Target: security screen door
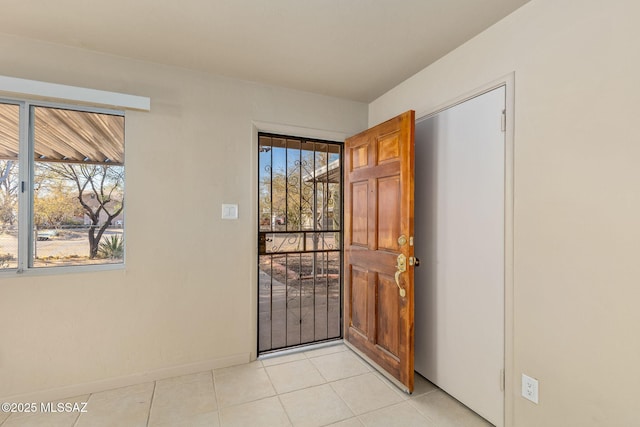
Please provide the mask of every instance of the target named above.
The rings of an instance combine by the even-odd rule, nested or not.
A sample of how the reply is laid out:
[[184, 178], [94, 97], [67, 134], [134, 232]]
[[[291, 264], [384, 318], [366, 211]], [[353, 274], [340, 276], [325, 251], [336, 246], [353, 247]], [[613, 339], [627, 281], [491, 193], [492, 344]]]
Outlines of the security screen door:
[[288, 136], [259, 133], [258, 272], [258, 354], [301, 345], [341, 338], [342, 301], [341, 294], [342, 180], [342, 144]]

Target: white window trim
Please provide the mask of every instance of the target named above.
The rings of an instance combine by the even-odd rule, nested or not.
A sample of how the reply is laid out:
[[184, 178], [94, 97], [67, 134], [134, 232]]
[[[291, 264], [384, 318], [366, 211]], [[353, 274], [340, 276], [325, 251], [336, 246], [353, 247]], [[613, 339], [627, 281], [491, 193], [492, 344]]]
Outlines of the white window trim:
[[96, 106], [106, 106], [123, 109], [150, 111], [150, 98], [141, 96], [99, 90], [59, 84], [38, 81], [5, 76], [0, 76], [0, 94], [6, 94], [7, 97], [11, 98], [16, 96], [20, 97], [33, 98], [40, 100], [48, 99], [67, 103], [78, 103]]

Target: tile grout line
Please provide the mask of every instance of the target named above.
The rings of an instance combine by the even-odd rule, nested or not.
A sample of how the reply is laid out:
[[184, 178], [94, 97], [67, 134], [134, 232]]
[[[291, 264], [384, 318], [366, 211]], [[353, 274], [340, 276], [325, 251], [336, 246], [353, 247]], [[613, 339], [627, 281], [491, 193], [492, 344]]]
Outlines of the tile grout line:
[[[363, 424], [359, 419], [358, 417], [359, 415], [355, 413], [354, 409], [341, 397], [332, 385], [332, 383], [337, 382], [335, 381], [328, 383], [328, 384], [330, 388], [333, 392], [343, 403], [360, 423]], [[340, 420], [343, 421], [345, 420]]]
[[[373, 372], [376, 377], [380, 380], [390, 389], [395, 393], [403, 397], [402, 401], [409, 400], [410, 400], [412, 395], [411, 393], [407, 393], [400, 389], [396, 386], [380, 372], [376, 369], [374, 368]], [[407, 396], [407, 399], [404, 399], [404, 396]]]
[[[262, 369], [264, 369], [265, 374], [267, 377], [271, 386], [275, 393], [275, 396], [278, 396], [278, 399], [281, 393], [279, 392], [275, 386], [267, 368], [269, 367], [265, 367], [263, 363], [262, 365]], [[284, 410], [284, 406], [282, 404], [282, 402], [280, 402], [283, 407]], [[277, 365], [272, 365], [275, 366], [279, 366]], [[285, 412], [286, 414], [286, 409]]]
[[[290, 415], [285, 408], [281, 399], [283, 395], [328, 384], [332, 390], [353, 414], [351, 417], [338, 421], [339, 422], [351, 419], [357, 420], [361, 425], [365, 424], [362, 417], [368, 414], [407, 402], [416, 410], [421, 417], [435, 424], [435, 421], [418, 409], [412, 401], [418, 398], [433, 394], [440, 389], [435, 388], [419, 395], [409, 395], [408, 399], [402, 401], [389, 404], [364, 412], [361, 414], [356, 414], [347, 402], [334, 389], [333, 385], [341, 381], [364, 376], [368, 374], [373, 374], [375, 378], [381, 381], [397, 394], [403, 394], [392, 384], [379, 374], [377, 370], [371, 368], [367, 362], [352, 352], [360, 363], [370, 369], [370, 371], [332, 380], [327, 380], [320, 370], [311, 359], [340, 353], [340, 351], [322, 355], [314, 355], [313, 357], [303, 354], [304, 357], [298, 361], [308, 360], [324, 381], [322, 384], [310, 385], [301, 389], [279, 393], [273, 383], [266, 366], [260, 361], [259, 368], [264, 370], [277, 398], [280, 405], [285, 414], [290, 425], [293, 425]], [[218, 423], [222, 427], [221, 408], [218, 403], [217, 389], [215, 377], [213, 368], [209, 372], [214, 390], [214, 394]], [[151, 396], [149, 409], [147, 415], [146, 426], [149, 427], [155, 400], [155, 393], [157, 389], [157, 382], [155, 380]], [[81, 414], [79, 413], [71, 425], [74, 427], [78, 426]], [[0, 423], [0, 427], [6, 425], [8, 420], [11, 420], [11, 414]], [[251, 402], [256, 402], [268, 399], [275, 396], [266, 396]], [[95, 397], [95, 393], [90, 393], [86, 400], [89, 401]], [[235, 404], [229, 407], [242, 405], [250, 402]], [[283, 364], [291, 363], [295, 363], [296, 361], [284, 362]]]
[[[81, 414], [79, 411], [74, 421], [71, 425], [71, 427], [72, 427], [76, 426]], [[87, 399], [87, 403], [89, 399], [91, 395], [90, 394], [88, 398]]]
[[427, 395], [441, 390], [440, 388], [435, 388], [433, 389], [428, 391], [424, 393], [417, 395], [413, 396], [412, 394], [409, 400], [413, 400], [414, 396], [415, 398], [419, 398]]
[[148, 427], [149, 425], [151, 414], [152, 409], [155, 396], [156, 387], [157, 385], [157, 381], [154, 381], [154, 385], [151, 397], [150, 402], [149, 410], [147, 415], [146, 426]]
[[212, 383], [214, 397], [216, 410], [216, 414], [218, 421], [218, 426], [221, 426], [222, 422], [221, 421], [221, 408], [218, 402], [217, 391], [217, 389], [215, 385], [214, 369], [212, 369], [208, 372], [210, 372]]
[[[416, 404], [415, 400], [413, 399], [409, 399], [408, 403], [422, 416], [434, 424], [434, 426], [438, 427], [436, 421], [426, 414], [421, 411]], [[418, 396], [417, 397], [417, 398], [429, 395], [436, 392], [441, 391], [441, 389], [437, 388]]]
[[[80, 419], [82, 415], [82, 413], [79, 413], [78, 416], [72, 425], [72, 427], [77, 427]], [[94, 395], [94, 393], [89, 393], [89, 395], [87, 399], [87, 408], [89, 405], [89, 403], [91, 399]]]
[[308, 361], [311, 365], [316, 371], [324, 381], [324, 384], [328, 384], [329, 383], [328, 379], [327, 379], [313, 362], [311, 359], [307, 359]]
[[[293, 426], [293, 423], [288, 412], [286, 410], [282, 401], [280, 397], [281, 393], [279, 393], [274, 384], [268, 371], [266, 366], [261, 361], [257, 360], [262, 366], [258, 369], [263, 369], [275, 394], [271, 396], [267, 396], [248, 402], [240, 403], [233, 405], [226, 406], [227, 408], [231, 408], [268, 399], [276, 397], [286, 417], [289, 422], [290, 426]], [[221, 408], [218, 412], [219, 418], [219, 423], [220, 427], [222, 427], [222, 421], [220, 416]], [[215, 383], [214, 385], [214, 391], [216, 394], [216, 405], [217, 403], [217, 392], [215, 392]], [[277, 365], [271, 365], [274, 366], [279, 366]]]
[[[276, 394], [276, 396], [275, 396], [278, 400], [279, 403], [289, 422], [290, 426], [294, 426], [294, 425], [289, 414], [286, 409], [281, 399], [280, 394]], [[275, 386], [274, 389], [275, 391]]]
[[[338, 395], [332, 384], [348, 379], [371, 374], [378, 379], [397, 395], [402, 394], [396, 387], [379, 377], [380, 374], [364, 360], [356, 354], [352, 353], [356, 356], [358, 361], [368, 369], [367, 372], [360, 373], [333, 380], [327, 380], [311, 360], [312, 359], [339, 353], [337, 352], [324, 355], [320, 355], [312, 357], [305, 355], [307, 361], [308, 359], [314, 367], [326, 381], [324, 384], [320, 384], [308, 386], [301, 389], [280, 393], [276, 391], [278, 397], [282, 403], [280, 397], [281, 395], [321, 386], [325, 384], [329, 385], [334, 393], [338, 396], [343, 403], [350, 409], [354, 416], [359, 422], [363, 423], [361, 417], [372, 412], [384, 409], [407, 402], [410, 402], [411, 396], [399, 402], [391, 403], [369, 411], [360, 414], [356, 414], [351, 406]], [[429, 421], [434, 422], [428, 417], [427, 417], [418, 410], [418, 414]], [[272, 366], [282, 365], [297, 362], [295, 360]], [[438, 390], [437, 388], [421, 395], [422, 396]], [[271, 382], [271, 379], [266, 368], [265, 369]], [[417, 410], [412, 404], [411, 407]], [[288, 415], [285, 409], [285, 413]]]
[[[380, 410], [389, 408], [404, 403], [410, 403], [410, 407], [416, 410], [420, 416], [430, 422], [435, 423], [432, 419], [421, 412], [411, 403], [412, 399], [412, 395], [407, 395], [407, 399], [403, 398], [405, 394], [383, 377], [377, 370], [367, 363], [368, 362], [347, 348], [345, 351], [355, 356], [358, 361], [368, 369], [368, 372], [361, 373], [330, 381], [325, 378], [311, 359], [336, 354], [342, 351], [319, 355], [311, 357], [303, 353], [306, 359], [296, 360], [273, 365], [271, 366], [277, 366], [304, 360], [308, 360], [314, 367], [325, 381], [324, 384], [311, 385], [304, 388], [283, 393], [276, 392], [281, 404], [280, 395], [321, 386], [327, 383], [332, 390], [349, 409], [360, 423], [364, 424], [361, 417], [367, 414]], [[333, 384], [343, 380], [367, 375], [371, 374], [383, 383], [390, 390], [396, 395], [401, 396], [402, 400], [399, 402], [393, 402], [360, 414], [356, 414], [353, 409], [336, 391], [332, 385]], [[434, 389], [420, 395], [424, 396], [438, 390]], [[264, 368], [270, 381], [272, 380], [267, 370], [268, 366]], [[271, 381], [272, 386], [275, 387]], [[285, 410], [287, 416], [289, 415]]]
[[[360, 417], [365, 415], [379, 410], [388, 408], [392, 406], [401, 404], [409, 401], [412, 399], [403, 400], [399, 402], [390, 403], [368, 411], [358, 414], [355, 413], [353, 408], [341, 397], [333, 387], [331, 387], [336, 394], [354, 414], [354, 415], [361, 423]], [[397, 394], [397, 390], [394, 389], [392, 385], [388, 384], [383, 380], [376, 375], [377, 371], [374, 370], [373, 372], [369, 372], [356, 375], [350, 377], [344, 378], [330, 382], [329, 385], [336, 383], [343, 380], [354, 378], [371, 374], [376, 378], [380, 380]], [[418, 411], [421, 416], [428, 418], [419, 411]], [[411, 406], [418, 410], [412, 404]]]
[[[291, 426], [294, 426], [293, 422], [281, 399], [281, 395], [294, 392], [299, 390], [297, 390], [281, 393], [279, 392], [273, 383], [271, 376], [269, 374], [267, 367], [264, 367], [263, 363], [263, 368], [272, 387], [276, 393], [275, 397], [277, 397], [278, 401], [282, 408]], [[306, 355], [303, 352], [304, 359], [299, 360], [307, 360], [317, 371], [317, 369]], [[328, 383], [322, 374], [318, 371], [320, 375], [325, 381], [323, 385]], [[300, 389], [301, 390], [308, 389], [315, 386], [311, 386]], [[294, 361], [286, 363], [294, 363]], [[276, 364], [272, 366], [277, 366]], [[317, 386], [321, 385], [316, 385]]]

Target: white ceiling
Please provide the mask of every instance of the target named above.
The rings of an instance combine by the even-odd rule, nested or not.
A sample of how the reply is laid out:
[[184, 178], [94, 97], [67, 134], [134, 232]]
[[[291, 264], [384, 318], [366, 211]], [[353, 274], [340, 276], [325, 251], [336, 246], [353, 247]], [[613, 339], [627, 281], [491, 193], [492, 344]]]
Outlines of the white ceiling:
[[0, 16], [0, 31], [7, 33], [123, 56], [194, 69], [237, 78], [366, 102], [374, 99], [479, 33], [530, 0], [176, 0], [13, 0], [3, 4]]

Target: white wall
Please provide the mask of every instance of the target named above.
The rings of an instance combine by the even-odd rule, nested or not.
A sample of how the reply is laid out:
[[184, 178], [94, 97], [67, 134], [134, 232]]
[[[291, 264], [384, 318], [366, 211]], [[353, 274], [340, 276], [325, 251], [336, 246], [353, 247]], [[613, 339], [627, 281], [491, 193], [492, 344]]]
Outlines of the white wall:
[[[510, 376], [507, 426], [640, 426], [638, 409], [640, 373], [640, 224], [640, 129], [637, 125], [640, 100], [640, 25], [640, 2], [629, 0], [535, 0], [370, 104], [369, 125], [375, 124], [410, 108], [425, 113], [506, 74], [515, 71], [515, 151], [513, 333], [513, 368]], [[540, 380], [540, 402], [538, 406], [520, 397], [520, 373], [526, 373]]]
[[[25, 396], [44, 399], [66, 396], [158, 377], [248, 361], [255, 348], [255, 306], [254, 287], [256, 256], [255, 225], [257, 148], [253, 136], [253, 122], [266, 122], [352, 134], [366, 128], [367, 106], [363, 104], [256, 84], [13, 37], [0, 35], [0, 75], [10, 76], [147, 96], [151, 97], [151, 112], [128, 112], [126, 118], [126, 267], [123, 271], [47, 276], [10, 275], [0, 277], [0, 396]], [[239, 203], [239, 221], [221, 220], [221, 203]]]

